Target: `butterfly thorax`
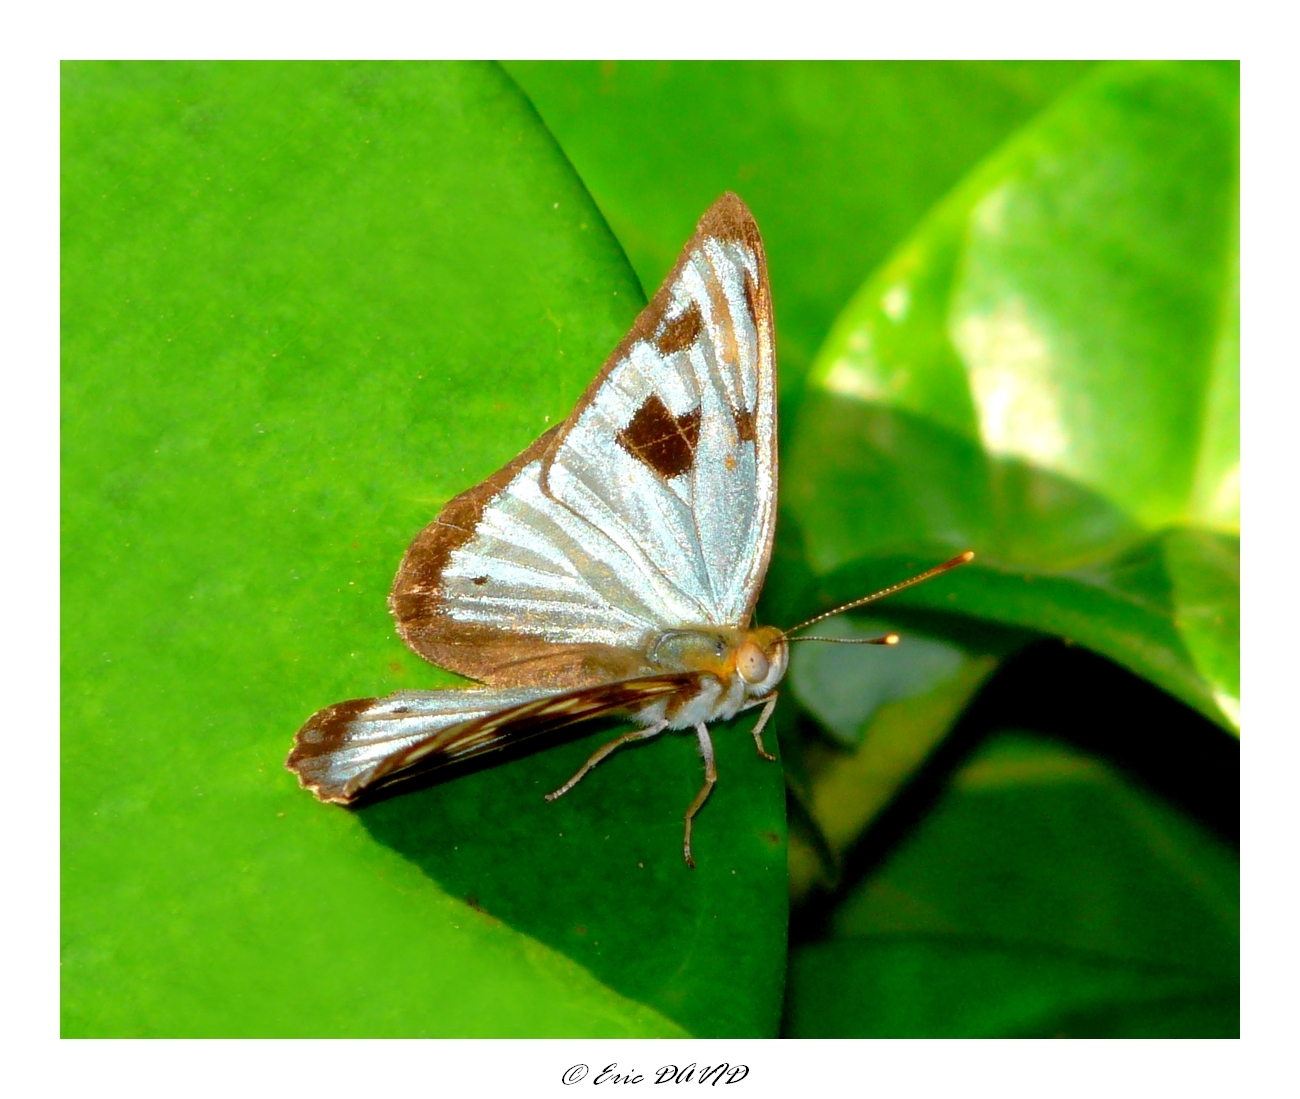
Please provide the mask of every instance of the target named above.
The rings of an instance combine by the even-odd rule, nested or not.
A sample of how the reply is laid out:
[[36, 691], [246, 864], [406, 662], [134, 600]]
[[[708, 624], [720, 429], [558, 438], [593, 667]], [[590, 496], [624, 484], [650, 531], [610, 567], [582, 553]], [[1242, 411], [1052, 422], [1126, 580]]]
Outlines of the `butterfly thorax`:
[[773, 627], [745, 628], [702, 626], [666, 630], [653, 637], [646, 648], [647, 663], [658, 672], [702, 672], [700, 690], [692, 695], [657, 701], [638, 712], [638, 719], [648, 724], [666, 719], [673, 728], [685, 728], [699, 723], [732, 717], [748, 700], [768, 694], [783, 677], [788, 661], [788, 645], [782, 633]]

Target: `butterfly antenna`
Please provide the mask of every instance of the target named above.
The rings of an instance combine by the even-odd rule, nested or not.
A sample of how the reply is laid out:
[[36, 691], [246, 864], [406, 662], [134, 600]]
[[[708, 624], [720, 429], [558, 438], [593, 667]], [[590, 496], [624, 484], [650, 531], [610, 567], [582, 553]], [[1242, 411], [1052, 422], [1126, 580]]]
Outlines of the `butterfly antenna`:
[[788, 643], [800, 642], [818, 642], [851, 645], [879, 645], [890, 646], [899, 643], [899, 635], [892, 632], [880, 637], [865, 639], [852, 639], [820, 636], [784, 637]]
[[817, 640], [837, 643], [890, 645], [898, 643], [898, 635], [890, 633], [879, 638], [867, 639], [839, 639], [816, 637], [806, 637], [794, 638], [790, 635], [834, 616], [889, 596], [938, 576], [974, 559], [975, 553], [969, 550], [945, 562], [908, 579], [889, 586], [871, 594], [854, 600], [820, 614], [784, 631], [787, 641], [812, 641]]

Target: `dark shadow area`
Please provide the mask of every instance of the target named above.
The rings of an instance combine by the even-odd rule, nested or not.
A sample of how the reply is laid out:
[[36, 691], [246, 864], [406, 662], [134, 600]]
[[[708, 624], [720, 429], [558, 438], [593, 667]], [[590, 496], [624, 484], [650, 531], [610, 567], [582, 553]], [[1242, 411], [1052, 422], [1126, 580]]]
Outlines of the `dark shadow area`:
[[915, 933], [870, 939], [844, 938], [814, 945], [795, 955], [790, 978], [792, 995], [784, 1032], [798, 1038], [1156, 1037], [1236, 1037], [1240, 1033], [1236, 982], [1085, 950], [973, 936]]
[[[421, 771], [418, 765], [400, 773], [386, 785], [363, 790], [351, 807], [369, 824], [373, 815], [366, 811], [397, 798], [438, 787], [533, 756], [578, 740], [595, 736], [593, 723], [578, 723], [538, 736], [522, 735], [493, 751], [453, 763], [438, 762], [434, 770]], [[612, 739], [629, 726], [613, 721], [603, 721], [599, 723], [604, 739]], [[634, 742], [621, 750], [631, 752], [642, 746]]]
[[993, 732], [1011, 727], [1054, 738], [1084, 754], [1098, 757], [1165, 799], [1233, 847], [1240, 847], [1240, 742], [1195, 711], [1101, 656], [1057, 641], [1042, 641], [1009, 658], [979, 693], [951, 733], [844, 856], [837, 889], [812, 893], [791, 915], [791, 947], [825, 938], [836, 906], [880, 866], [911, 836], [940, 800], [956, 772]]

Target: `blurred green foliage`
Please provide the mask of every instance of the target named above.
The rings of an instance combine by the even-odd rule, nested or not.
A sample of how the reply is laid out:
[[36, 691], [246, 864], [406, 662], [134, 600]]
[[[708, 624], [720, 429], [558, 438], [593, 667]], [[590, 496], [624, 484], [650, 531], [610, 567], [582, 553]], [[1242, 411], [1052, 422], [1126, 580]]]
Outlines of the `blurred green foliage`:
[[[63, 1034], [68, 1035], [1222, 1035], [1236, 1032], [1237, 540], [1237, 88], [1235, 65], [913, 64], [74, 64], [63, 70]], [[493, 471], [571, 407], [711, 201], [731, 188], [752, 206], [770, 251], [782, 375], [783, 510], [763, 620], [792, 622], [970, 546], [978, 563], [828, 630], [904, 632], [896, 650], [801, 646], [778, 717], [792, 828], [788, 846], [781, 769], [756, 759], [743, 721], [717, 735], [721, 782], [697, 825], [697, 872], [680, 864], [680, 813], [700, 782], [694, 745], [679, 737], [626, 751], [557, 805], [541, 802], [608, 730], [351, 813], [315, 804], [280, 767], [294, 729], [317, 707], [336, 700], [456, 681], [407, 653], [393, 634], [383, 598], [405, 544], [449, 497]]]

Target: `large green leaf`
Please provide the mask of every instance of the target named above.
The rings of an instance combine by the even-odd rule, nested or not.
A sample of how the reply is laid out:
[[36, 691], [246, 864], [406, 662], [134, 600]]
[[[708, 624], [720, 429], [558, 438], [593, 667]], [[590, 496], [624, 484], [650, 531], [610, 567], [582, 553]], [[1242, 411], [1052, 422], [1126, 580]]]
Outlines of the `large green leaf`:
[[780, 769], [757, 759], [744, 729], [719, 730], [720, 784], [696, 825], [697, 871], [681, 863], [681, 814], [702, 778], [693, 744], [669, 737], [610, 760], [558, 805], [541, 802], [601, 740], [598, 735], [353, 813], [315, 803], [281, 767], [293, 732], [314, 709], [340, 699], [453, 682], [401, 648], [385, 608], [385, 594], [404, 546], [449, 496], [486, 476], [567, 411], [642, 303], [637, 280], [578, 179], [513, 83], [490, 65], [68, 65], [63, 80], [63, 1032], [68, 1035], [771, 1035], [778, 1021], [784, 956], [785, 856]]
[[993, 738], [958, 774], [938, 806], [897, 851], [856, 887], [834, 914], [829, 936], [792, 951], [787, 1024], [791, 1036], [881, 1037], [886, 1036], [1235, 1036], [1238, 1028], [1238, 870], [1234, 853], [1212, 833], [1097, 759], [1036, 736], [1006, 733]]
[[786, 457], [784, 500], [800, 526], [809, 566], [833, 598], [847, 599], [960, 549], [975, 548], [976, 565], [900, 597], [900, 604], [951, 611], [1078, 641], [1126, 665], [1227, 727], [1235, 727], [1237, 696], [1237, 106], [1235, 65], [1132, 65], [1103, 69], [1017, 135], [970, 177], [860, 291], [819, 353]]
[[797, 396], [797, 385], [837, 313], [869, 273], [973, 164], [1088, 70], [1085, 63], [888, 63], [512, 62], [507, 69], [527, 92], [604, 212], [648, 291], [668, 270], [702, 210], [725, 189], [735, 190], [752, 207], [762, 230], [771, 264], [784, 398]]

